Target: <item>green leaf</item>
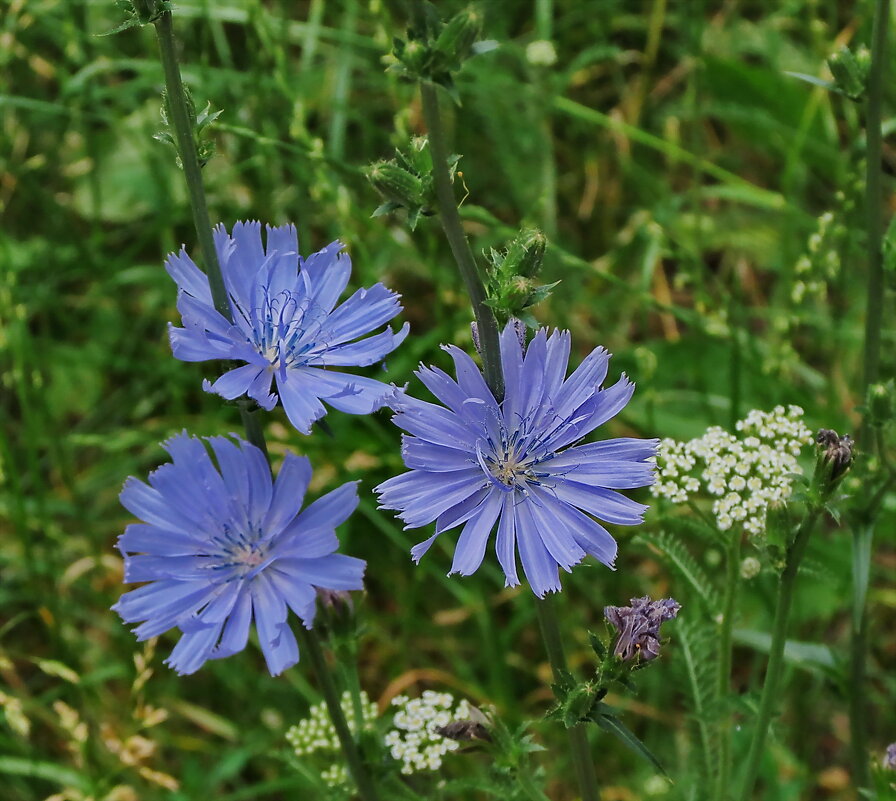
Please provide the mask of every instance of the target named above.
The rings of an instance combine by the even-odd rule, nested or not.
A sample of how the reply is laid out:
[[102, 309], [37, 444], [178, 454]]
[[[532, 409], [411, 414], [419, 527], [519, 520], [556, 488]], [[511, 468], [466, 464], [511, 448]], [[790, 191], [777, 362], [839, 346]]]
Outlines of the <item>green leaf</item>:
[[598, 708], [597, 716], [594, 720], [600, 728], [614, 735], [625, 745], [648, 762], [666, 778], [670, 778], [660, 762], [639, 738], [622, 723], [609, 706], [601, 703]]
[[785, 71], [785, 75], [825, 89], [840, 94], [845, 94], [834, 82], [819, 78], [815, 76], [797, 72]]
[[853, 588], [852, 610], [853, 614], [853, 624], [856, 628], [860, 628], [865, 607], [870, 575], [871, 555], [871, 549], [874, 532], [873, 524], [866, 524], [853, 532], [852, 547], [852, 566]]
[[[829, 675], [838, 672], [839, 664], [831, 648], [822, 644], [791, 640], [786, 640], [784, 648], [784, 659], [795, 667], [813, 672], [821, 672]], [[771, 646], [771, 635], [766, 632], [748, 629], [734, 629], [733, 638], [738, 644], [745, 645], [763, 653], [768, 653]]]
[[9, 756], [0, 756], [0, 774], [5, 774], [36, 778], [55, 783], [63, 787], [77, 789], [84, 793], [90, 792], [90, 784], [88, 778], [71, 768], [51, 762], [46, 762]]

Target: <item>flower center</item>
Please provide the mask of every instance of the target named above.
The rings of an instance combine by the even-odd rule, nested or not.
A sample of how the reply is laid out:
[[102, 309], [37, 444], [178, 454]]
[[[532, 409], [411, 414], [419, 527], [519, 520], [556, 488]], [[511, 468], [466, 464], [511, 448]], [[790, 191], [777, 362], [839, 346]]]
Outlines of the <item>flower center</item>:
[[501, 483], [509, 487], [517, 483], [518, 478], [525, 479], [526, 469], [517, 459], [512, 456], [508, 456], [503, 459], [487, 459], [487, 463], [489, 467], [489, 471], [494, 478]]

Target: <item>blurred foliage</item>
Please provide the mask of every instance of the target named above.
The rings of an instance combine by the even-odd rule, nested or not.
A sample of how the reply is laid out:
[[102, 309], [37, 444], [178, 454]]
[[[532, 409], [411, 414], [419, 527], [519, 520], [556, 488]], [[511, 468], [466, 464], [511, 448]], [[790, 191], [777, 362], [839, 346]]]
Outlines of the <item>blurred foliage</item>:
[[[161, 266], [166, 252], [196, 242], [182, 181], [170, 149], [158, 142], [162, 79], [151, 28], [99, 37], [122, 22], [112, 1], [7, 0], [0, 28], [0, 480], [0, 767], [4, 800], [32, 801], [65, 792], [64, 799], [293, 799], [307, 781], [287, 765], [284, 732], [318, 699], [303, 665], [271, 680], [256, 649], [180, 679], [160, 663], [173, 638], [144, 649], [108, 610], [122, 589], [115, 539], [129, 520], [116, 497], [126, 475], [143, 476], [164, 458], [157, 442], [184, 428], [204, 436], [238, 429], [237, 411], [200, 391], [213, 366], [176, 363], [169, 354], [165, 323], [176, 318], [174, 287]], [[634, 401], [606, 434], [693, 437], [712, 424], [729, 425], [750, 409], [797, 402], [812, 426], [851, 431], [858, 421], [864, 283], [860, 105], [785, 73], [831, 78], [824, 62], [839, 46], [862, 46], [871, 35], [867, 7], [816, 0], [738, 3], [515, 1], [487, 4], [483, 32], [500, 46], [470, 59], [453, 84], [462, 105], [443, 104], [467, 197], [461, 209], [476, 254], [504, 247], [524, 225], [548, 236], [541, 281], [561, 281], [535, 313], [543, 323], [570, 328], [578, 358], [600, 343], [614, 352], [611, 377], [624, 369], [640, 383]], [[342, 238], [355, 264], [352, 288], [381, 280], [402, 293], [413, 334], [389, 360], [386, 378], [404, 384], [420, 359], [445, 365], [440, 342], [470, 347], [469, 310], [436, 218], [422, 217], [413, 236], [397, 216], [370, 217], [379, 202], [362, 169], [424, 132], [415, 89], [384, 71], [384, 60], [406, 25], [397, 1], [180, 0], [174, 23], [195, 105], [223, 111], [211, 130], [217, 152], [204, 169], [213, 218], [297, 222], [305, 254]], [[373, 699], [430, 685], [496, 708], [512, 728], [550, 706], [549, 672], [527, 590], [505, 590], [493, 559], [473, 579], [448, 578], [448, 536], [415, 568], [406, 552], [421, 535], [404, 531], [368, 494], [343, 534], [346, 551], [369, 560], [360, 682]], [[640, 680], [638, 701], [607, 697], [678, 781], [671, 787], [621, 745], [601, 734], [599, 773], [607, 799], [700, 798], [696, 776], [670, 767], [691, 764], [696, 734], [683, 702], [700, 669], [705, 642], [688, 619], [703, 603], [661, 560], [654, 538], [619, 529], [620, 557], [616, 573], [590, 563], [565, 578], [563, 622], [571, 665], [588, 667], [588, 631], [601, 626], [602, 608], [640, 595], [675, 596], [684, 606], [660, 663]], [[773, 741], [764, 767], [765, 799], [849, 798], [843, 673], [850, 578], [849, 537], [831, 527], [813, 542], [795, 607], [792, 690], [782, 721], [801, 736]], [[300, 437], [277, 410], [268, 426], [274, 455], [290, 448], [308, 455], [316, 467], [314, 494], [356, 477], [366, 490], [401, 469], [398, 434], [384, 413], [368, 418], [329, 414], [333, 436]], [[895, 738], [896, 511], [890, 501], [879, 529], [870, 591], [872, 744], [880, 751]], [[764, 666], [775, 579], [760, 573], [743, 593], [734, 687], [753, 687]], [[816, 259], [810, 239], [829, 210], [843, 229], [833, 258]], [[533, 756], [546, 769], [550, 798], [571, 800], [568, 765]], [[795, 301], [796, 266], [808, 253], [821, 290]], [[693, 557], [701, 571], [717, 571], [719, 550], [696, 539]], [[884, 332], [884, 377], [893, 375], [893, 328]], [[454, 756], [451, 769], [462, 776], [481, 756]], [[562, 745], [562, 731], [540, 724], [542, 743]], [[734, 737], [735, 764], [747, 746], [743, 728]], [[745, 692], [739, 701], [748, 716], [757, 699]]]

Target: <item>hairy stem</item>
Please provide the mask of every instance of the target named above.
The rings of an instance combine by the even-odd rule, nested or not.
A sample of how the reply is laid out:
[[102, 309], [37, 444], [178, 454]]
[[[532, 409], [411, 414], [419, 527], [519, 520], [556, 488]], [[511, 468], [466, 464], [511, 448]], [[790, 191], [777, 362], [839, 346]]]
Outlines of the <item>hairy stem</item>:
[[[216, 253], [191, 120], [176, 53], [176, 43], [173, 32], [171, 13], [166, 10], [154, 23], [158, 39], [165, 78], [169, 117], [172, 124], [187, 186], [195, 226], [215, 308], [227, 319], [233, 321], [222, 272]], [[370, 779], [362, 763], [356, 744], [346, 723], [330, 673], [326, 665], [316, 633], [302, 629], [303, 648], [309, 656], [343, 750], [349, 771], [364, 801], [378, 801]], [[268, 456], [262, 425], [246, 404], [240, 404], [241, 416], [248, 440]]]
[[440, 114], [436, 87], [432, 83], [421, 82], [421, 93], [424, 118], [428, 131], [433, 163], [433, 174], [438, 210], [444, 231], [472, 304], [479, 336], [485, 379], [496, 399], [500, 402], [503, 398], [504, 384], [501, 366], [497, 323], [492, 311], [486, 304], [486, 292], [471, 250], [463, 229], [455, 198], [448, 165], [448, 153]]
[[722, 618], [719, 633], [719, 650], [716, 694], [719, 705], [719, 729], [718, 733], [719, 751], [716, 779], [716, 789], [715, 798], [721, 801], [729, 796], [730, 789], [731, 751], [731, 718], [727, 701], [730, 690], [732, 662], [732, 636], [735, 610], [740, 577], [741, 532], [737, 531], [726, 549], [726, 580], [723, 598]]
[[747, 801], [751, 798], [761, 760], [763, 755], [769, 727], [775, 707], [779, 699], [778, 694], [784, 662], [784, 648], [786, 642], [796, 577], [814, 526], [821, 512], [821, 508], [816, 506], [808, 510], [792, 543], [788, 549], [784, 570], [779, 583], [772, 637], [764, 685], [746, 763], [739, 801]]
[[371, 780], [362, 762], [353, 737], [341, 708], [340, 698], [332, 678], [331, 671], [326, 662], [319, 640], [314, 631], [301, 628], [300, 633], [301, 646], [310, 660], [327, 707], [332, 722], [342, 746], [348, 769], [361, 797], [365, 801], [375, 801], [377, 796]]
[[[587, 729], [583, 723], [568, 729], [572, 759], [583, 801], [599, 801], [600, 794], [593, 762], [587, 737]], [[536, 608], [543, 639], [555, 681], [560, 681], [563, 672], [568, 669], [562, 643], [554, 602], [550, 595], [536, 602]]]

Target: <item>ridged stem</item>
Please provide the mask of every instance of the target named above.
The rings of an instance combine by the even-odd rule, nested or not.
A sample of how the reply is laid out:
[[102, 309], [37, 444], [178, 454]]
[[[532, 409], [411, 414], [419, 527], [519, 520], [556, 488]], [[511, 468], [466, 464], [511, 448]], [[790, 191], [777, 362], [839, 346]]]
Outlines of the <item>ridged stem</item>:
[[727, 700], [730, 691], [732, 662], [732, 638], [734, 619], [740, 576], [741, 533], [737, 531], [726, 549], [726, 580], [723, 598], [722, 617], [719, 632], [719, 647], [717, 681], [717, 697], [719, 705], [719, 759], [717, 769], [715, 798], [719, 801], [726, 799], [730, 793], [731, 747], [731, 717]]
[[[597, 779], [587, 737], [587, 729], [583, 723], [568, 729], [571, 755], [583, 801], [599, 801], [600, 795]], [[553, 598], [549, 595], [542, 599], [536, 601], [536, 610], [545, 647], [555, 681], [559, 682], [567, 666]]]
[[779, 583], [772, 637], [765, 679], [755, 725], [747, 758], [741, 792], [738, 797], [742, 801], [747, 801], [751, 798], [761, 760], [763, 755], [769, 727], [776, 704], [779, 699], [778, 694], [784, 663], [784, 649], [787, 637], [795, 583], [800, 565], [813, 529], [822, 509], [816, 505], [808, 510], [792, 543], [788, 548], [784, 569]]
[[[869, 386], [878, 380], [879, 373], [884, 295], [882, 160], [882, 124], [884, 77], [891, 0], [876, 0], [875, 5], [865, 125], [866, 137], [866, 190], [865, 205], [868, 263], [866, 318], [863, 357], [862, 399], [866, 398]], [[866, 593], [857, 589], [867, 587], [867, 572], [870, 568], [870, 560], [859, 559], [862, 554], [870, 552], [874, 525], [865, 521], [854, 521], [852, 533], [853, 573], [854, 581], [852, 624], [850, 642], [850, 680], [848, 684], [850, 735], [850, 752], [854, 785], [857, 789], [869, 786], [870, 781], [867, 728], [866, 691], [867, 628]], [[870, 451], [871, 445], [870, 426], [865, 419], [860, 432], [859, 443]]]
[[[165, 78], [169, 117], [173, 128], [187, 186], [194, 223], [215, 307], [226, 319], [233, 321], [222, 272], [215, 248], [191, 119], [177, 57], [171, 14], [167, 10], [154, 21]], [[363, 801], [377, 801], [377, 796], [346, 721], [316, 633], [302, 629], [303, 650], [310, 659], [345, 757], [350, 774], [358, 789]], [[254, 412], [249, 411], [247, 404], [240, 404], [240, 412], [248, 441], [260, 448], [268, 456], [262, 427]]]
[[491, 309], [486, 303], [487, 295], [474, 258], [463, 229], [455, 198], [448, 165], [448, 152], [438, 103], [437, 88], [432, 84], [424, 81], [420, 83], [424, 119], [428, 132], [433, 164], [433, 176], [440, 221], [472, 304], [478, 332], [485, 379], [499, 403], [503, 398], [504, 384], [500, 356], [497, 322]]

